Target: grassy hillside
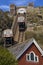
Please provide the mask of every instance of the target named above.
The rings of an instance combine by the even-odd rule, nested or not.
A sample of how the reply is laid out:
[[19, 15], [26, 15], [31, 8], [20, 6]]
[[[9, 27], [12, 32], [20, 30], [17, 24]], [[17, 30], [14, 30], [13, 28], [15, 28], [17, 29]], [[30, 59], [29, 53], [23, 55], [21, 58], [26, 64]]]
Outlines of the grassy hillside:
[[[39, 26], [42, 25], [43, 26], [43, 7], [41, 8], [40, 9], [40, 13], [39, 13], [34, 12], [36, 11], [32, 12], [26, 14], [27, 21], [27, 25], [29, 23], [34, 24], [32, 23], [37, 23], [37, 26], [34, 27], [34, 31], [37, 31], [38, 29], [38, 32], [42, 31], [43, 30], [43, 27], [42, 30], [40, 29], [42, 28], [37, 28], [38, 24]], [[13, 20], [13, 16], [12, 18], [9, 17], [7, 12], [4, 12], [0, 10], [0, 43], [3, 44], [1, 43], [2, 41], [1, 35], [3, 30], [9, 28], [11, 28]], [[30, 31], [26, 32], [26, 40], [29, 38], [33, 37], [39, 41], [39, 42], [43, 43], [43, 39], [42, 41], [43, 37], [43, 33], [39, 33], [41, 34], [37, 33], [33, 32], [35, 33], [32, 32], [28, 32]], [[28, 29], [28, 26], [27, 27]]]
[[43, 33], [39, 33], [31, 32], [28, 31], [24, 34], [27, 34], [25, 36], [26, 40], [32, 38], [32, 37], [36, 39], [38, 43], [43, 44]]

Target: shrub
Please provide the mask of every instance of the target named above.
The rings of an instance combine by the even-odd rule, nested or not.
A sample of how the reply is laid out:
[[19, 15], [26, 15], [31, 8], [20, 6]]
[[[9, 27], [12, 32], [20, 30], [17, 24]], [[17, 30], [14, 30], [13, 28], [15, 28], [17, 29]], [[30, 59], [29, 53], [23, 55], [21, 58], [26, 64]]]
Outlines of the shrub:
[[7, 49], [0, 47], [0, 65], [17, 65], [17, 60], [16, 60], [14, 56], [13, 58], [13, 55], [9, 53], [9, 51]]

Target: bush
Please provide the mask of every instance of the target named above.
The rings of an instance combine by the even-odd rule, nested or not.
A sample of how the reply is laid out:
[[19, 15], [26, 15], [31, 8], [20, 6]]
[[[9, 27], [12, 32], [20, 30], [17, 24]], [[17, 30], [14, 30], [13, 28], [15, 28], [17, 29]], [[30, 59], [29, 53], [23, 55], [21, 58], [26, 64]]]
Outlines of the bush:
[[16, 60], [14, 56], [13, 58], [13, 55], [9, 53], [9, 51], [7, 49], [0, 47], [0, 65], [17, 65], [17, 60]]

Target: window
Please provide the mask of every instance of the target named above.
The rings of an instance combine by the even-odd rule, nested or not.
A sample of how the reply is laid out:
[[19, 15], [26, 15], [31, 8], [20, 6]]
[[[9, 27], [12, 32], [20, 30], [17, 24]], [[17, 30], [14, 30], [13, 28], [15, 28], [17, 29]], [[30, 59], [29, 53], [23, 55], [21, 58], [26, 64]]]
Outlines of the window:
[[31, 55], [31, 60], [34, 60], [34, 54], [32, 52], [31, 54], [30, 57]]
[[35, 54], [33, 51], [28, 54], [26, 54], [26, 60], [29, 61], [38, 62], [38, 56], [36, 55]]
[[27, 58], [28, 58], [29, 61], [29, 54]]
[[37, 57], [35, 57], [35, 61], [37, 61]]
[[29, 58], [29, 54], [26, 54], [26, 59], [28, 62]]
[[35, 61], [38, 62], [39, 60], [38, 61], [38, 56], [35, 56]]

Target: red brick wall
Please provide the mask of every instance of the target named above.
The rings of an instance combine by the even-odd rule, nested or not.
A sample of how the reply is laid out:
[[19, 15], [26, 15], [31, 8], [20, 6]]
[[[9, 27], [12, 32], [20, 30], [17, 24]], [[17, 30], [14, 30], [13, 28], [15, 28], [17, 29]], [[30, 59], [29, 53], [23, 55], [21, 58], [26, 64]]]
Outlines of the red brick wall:
[[[25, 52], [18, 60], [18, 65], [43, 65], [43, 56], [42, 58], [41, 54], [34, 44], [32, 44], [30, 48], [26, 49], [28, 50], [26, 51]], [[26, 61], [26, 54], [32, 51], [33, 51], [34, 51], [34, 52], [39, 58], [39, 62], [34, 62], [28, 61], [30, 62]]]

